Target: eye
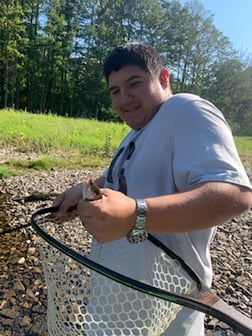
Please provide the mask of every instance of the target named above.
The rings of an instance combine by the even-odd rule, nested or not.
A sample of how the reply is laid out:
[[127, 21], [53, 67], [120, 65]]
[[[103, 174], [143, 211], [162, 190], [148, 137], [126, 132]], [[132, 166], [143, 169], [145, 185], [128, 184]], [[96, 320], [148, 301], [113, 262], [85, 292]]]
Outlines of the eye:
[[141, 84], [141, 81], [135, 81], [130, 83], [130, 87], [136, 87]]
[[120, 92], [120, 90], [118, 89], [114, 89], [110, 91], [111, 95], [114, 96], [118, 95]]

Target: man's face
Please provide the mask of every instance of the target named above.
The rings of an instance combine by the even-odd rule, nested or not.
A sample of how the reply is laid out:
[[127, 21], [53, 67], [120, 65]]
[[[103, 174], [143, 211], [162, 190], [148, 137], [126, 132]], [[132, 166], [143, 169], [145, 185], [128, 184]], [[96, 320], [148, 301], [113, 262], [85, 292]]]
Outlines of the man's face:
[[109, 90], [111, 94], [113, 107], [119, 115], [121, 119], [125, 121], [130, 127], [137, 130], [142, 128], [146, 124], [147, 124], [152, 117], [157, 111], [162, 103], [167, 99], [167, 85], [163, 85], [160, 76], [156, 76], [147, 72], [146, 72], [139, 67], [134, 65], [127, 65], [118, 71], [114, 71], [109, 75], [108, 84]]

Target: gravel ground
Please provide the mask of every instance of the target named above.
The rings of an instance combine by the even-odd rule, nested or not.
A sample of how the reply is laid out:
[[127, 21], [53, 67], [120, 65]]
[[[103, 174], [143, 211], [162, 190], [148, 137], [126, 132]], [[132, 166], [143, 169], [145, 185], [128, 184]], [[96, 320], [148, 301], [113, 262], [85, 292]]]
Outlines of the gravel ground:
[[[30, 227], [22, 230], [0, 236], [0, 246], [1, 250], [0, 263], [0, 336], [46, 336], [46, 319], [47, 291], [43, 276], [40, 259], [37, 247], [37, 237]], [[247, 316], [252, 317], [251, 287], [252, 281], [251, 263], [252, 259], [251, 239], [252, 210], [219, 227], [216, 237], [211, 247], [214, 272], [214, 278], [213, 287], [224, 300]], [[83, 171], [71, 171], [63, 169], [56, 169], [49, 172], [35, 172], [22, 176], [0, 180], [0, 224], [0, 231], [9, 226], [13, 227], [25, 224], [29, 221], [32, 212], [39, 207], [50, 206], [53, 198], [35, 202], [25, 202], [24, 198], [35, 191], [46, 193], [58, 193], [86, 178], [94, 178], [100, 175], [101, 169], [87, 169]], [[206, 335], [233, 335], [226, 325], [213, 318], [206, 316]]]

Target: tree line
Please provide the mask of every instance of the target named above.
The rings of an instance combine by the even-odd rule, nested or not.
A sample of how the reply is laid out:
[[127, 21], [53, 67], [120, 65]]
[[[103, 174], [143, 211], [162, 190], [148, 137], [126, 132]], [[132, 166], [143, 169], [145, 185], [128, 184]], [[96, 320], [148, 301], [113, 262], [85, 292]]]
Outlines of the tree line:
[[1, 0], [0, 5], [0, 108], [10, 107], [37, 113], [53, 113], [60, 115], [75, 117], [94, 118], [101, 120], [118, 120], [113, 110], [102, 71], [102, 65], [110, 50], [122, 42], [135, 39], [142, 40], [153, 44], [162, 55], [166, 65], [171, 73], [172, 92], [192, 92], [209, 99], [221, 109], [237, 135], [252, 135], [252, 66], [251, 55], [242, 54], [235, 50], [230, 40], [213, 25], [213, 13], [206, 11], [203, 5], [197, 0], [192, 0], [182, 5], [179, 1], [157, 0], [95, 0]]

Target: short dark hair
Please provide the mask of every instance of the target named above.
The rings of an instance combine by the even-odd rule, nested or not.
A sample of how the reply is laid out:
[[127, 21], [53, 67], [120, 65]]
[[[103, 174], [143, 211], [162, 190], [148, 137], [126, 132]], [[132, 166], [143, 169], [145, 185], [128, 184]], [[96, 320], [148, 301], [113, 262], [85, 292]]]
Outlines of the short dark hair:
[[103, 67], [104, 74], [107, 81], [112, 71], [118, 71], [123, 67], [127, 65], [137, 65], [145, 71], [151, 73], [157, 73], [164, 67], [164, 63], [160, 55], [153, 46], [141, 41], [131, 41], [123, 44], [115, 48], [108, 57], [105, 61]]

